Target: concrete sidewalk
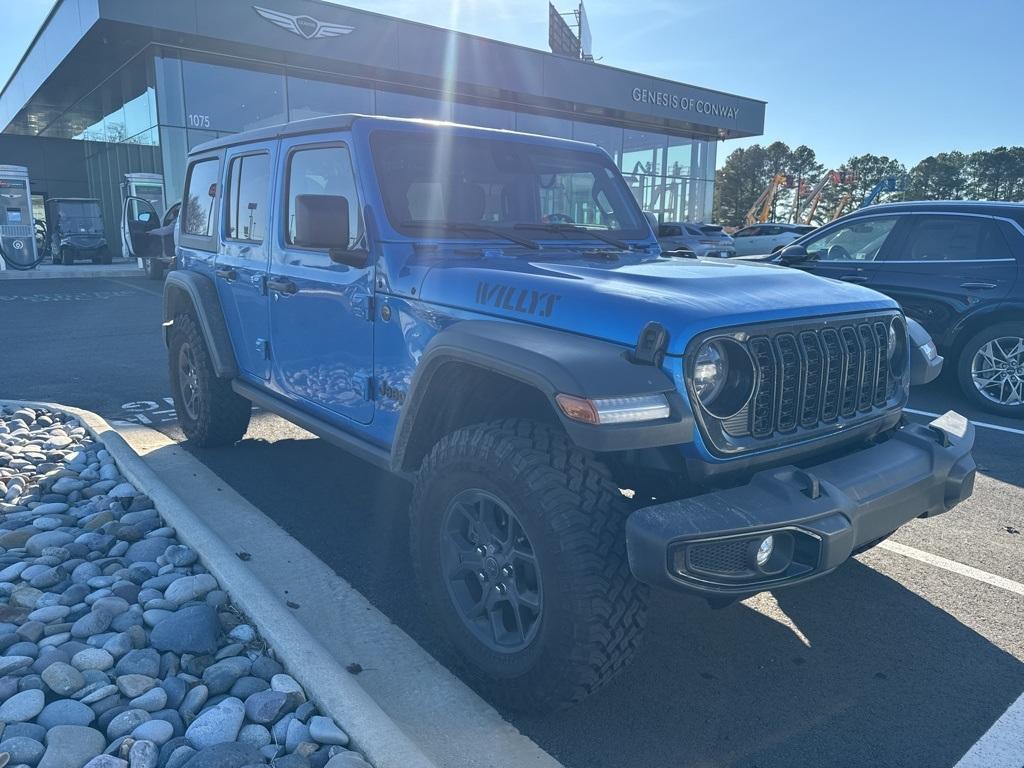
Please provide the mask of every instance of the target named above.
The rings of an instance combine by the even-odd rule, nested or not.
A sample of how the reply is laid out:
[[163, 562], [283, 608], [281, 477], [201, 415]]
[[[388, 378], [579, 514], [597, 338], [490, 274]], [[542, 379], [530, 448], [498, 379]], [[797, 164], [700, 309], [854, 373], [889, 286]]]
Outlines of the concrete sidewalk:
[[94, 278], [100, 277], [113, 278], [121, 278], [144, 277], [145, 273], [134, 261], [122, 260], [109, 265], [82, 264], [62, 265], [48, 263], [42, 264], [33, 269], [24, 271], [7, 268], [0, 270], [0, 280], [41, 279]]

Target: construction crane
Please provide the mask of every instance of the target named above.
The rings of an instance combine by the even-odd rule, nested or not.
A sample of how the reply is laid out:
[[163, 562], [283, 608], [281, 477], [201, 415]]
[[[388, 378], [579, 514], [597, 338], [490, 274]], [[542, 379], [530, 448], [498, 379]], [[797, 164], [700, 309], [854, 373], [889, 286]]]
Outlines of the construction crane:
[[841, 197], [831, 215], [830, 221], [840, 217], [852, 201], [852, 194], [846, 191]]
[[873, 204], [878, 197], [883, 192], [903, 191], [905, 184], [903, 177], [889, 176], [891, 177], [885, 177], [878, 181], [865, 197], [858, 207], [863, 208]]
[[776, 174], [748, 211], [745, 218], [745, 225], [749, 226], [767, 222], [770, 216], [773, 203], [781, 187], [788, 187], [792, 185], [792, 177], [785, 174]]
[[795, 223], [808, 225], [812, 223], [824, 193], [829, 184], [839, 185], [852, 183], [854, 178], [853, 173], [830, 170], [823, 175], [809, 195], [807, 200], [799, 210], [795, 219]]

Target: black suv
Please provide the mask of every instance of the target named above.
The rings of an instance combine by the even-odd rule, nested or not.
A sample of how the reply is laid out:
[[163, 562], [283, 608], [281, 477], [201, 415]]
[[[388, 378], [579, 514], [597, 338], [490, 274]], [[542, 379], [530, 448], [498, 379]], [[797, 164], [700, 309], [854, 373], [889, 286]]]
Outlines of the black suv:
[[924, 324], [947, 361], [947, 370], [954, 370], [965, 396], [987, 410], [1007, 416], [1024, 417], [1024, 280], [1018, 276], [1024, 261], [1024, 204], [956, 201], [931, 201], [875, 205], [856, 211], [793, 242], [775, 258], [779, 262], [824, 276], [868, 286], [897, 299], [906, 314]]

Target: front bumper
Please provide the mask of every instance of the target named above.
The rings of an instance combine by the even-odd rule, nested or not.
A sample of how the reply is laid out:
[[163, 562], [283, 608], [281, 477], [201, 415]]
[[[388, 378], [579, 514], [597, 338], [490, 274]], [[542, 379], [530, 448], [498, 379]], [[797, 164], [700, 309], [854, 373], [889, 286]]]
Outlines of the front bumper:
[[[640, 582], [717, 598], [734, 598], [798, 583], [834, 570], [860, 548], [882, 538], [916, 517], [929, 517], [945, 512], [972, 494], [976, 468], [971, 452], [974, 441], [974, 425], [958, 414], [950, 412], [926, 425], [906, 424], [883, 442], [810, 468], [785, 466], [756, 473], [746, 485], [638, 509], [626, 521], [627, 551], [632, 572]], [[775, 546], [770, 560], [758, 567], [755, 557], [759, 543], [772, 534]]]

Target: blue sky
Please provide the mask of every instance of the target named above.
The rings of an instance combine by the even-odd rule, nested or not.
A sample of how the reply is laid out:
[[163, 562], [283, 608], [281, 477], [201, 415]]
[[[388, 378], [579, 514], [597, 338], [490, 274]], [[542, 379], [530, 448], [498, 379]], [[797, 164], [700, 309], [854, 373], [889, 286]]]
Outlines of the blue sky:
[[[756, 141], [783, 140], [794, 146], [806, 142], [830, 167], [863, 152], [891, 155], [910, 165], [929, 154], [954, 149], [969, 151], [1024, 142], [1024, 100], [1019, 97], [1024, 66], [1024, 0], [858, 0], [854, 3], [831, 0], [587, 0], [596, 56], [613, 65], [768, 101], [764, 138], [725, 142], [719, 152], [719, 165], [731, 149]], [[547, 45], [547, 0], [463, 0], [459, 2], [408, 0], [351, 1], [346, 4], [542, 49]], [[53, 0], [3, 0], [7, 44], [0, 49], [0, 80], [4, 83], [50, 7]], [[570, 11], [572, 0], [559, 0], [560, 10]]]

